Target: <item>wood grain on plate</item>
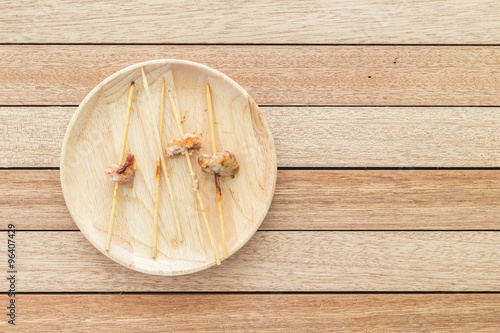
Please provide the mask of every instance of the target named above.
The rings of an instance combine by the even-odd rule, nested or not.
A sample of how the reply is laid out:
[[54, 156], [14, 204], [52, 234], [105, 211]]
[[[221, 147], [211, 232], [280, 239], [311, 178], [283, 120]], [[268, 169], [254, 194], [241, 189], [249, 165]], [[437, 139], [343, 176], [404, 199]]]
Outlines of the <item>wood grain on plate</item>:
[[[497, 146], [500, 135], [500, 108], [479, 107], [278, 107], [261, 107], [269, 124], [275, 141], [279, 166], [284, 167], [500, 167], [500, 151]], [[0, 119], [5, 125], [4, 130], [6, 134], [0, 140], [2, 146], [0, 167], [58, 167], [62, 141], [65, 130], [74, 111], [75, 107], [0, 107]]]
[[[500, 291], [500, 233], [488, 231], [437, 232], [377, 231], [371, 232], [287, 231], [260, 231], [239, 251], [220, 266], [189, 275], [170, 277], [148, 275], [131, 270], [115, 263], [97, 251], [80, 232], [35, 232], [25, 231], [16, 233], [18, 259], [18, 292], [118, 292], [122, 291], [161, 292], [192, 291], [225, 292], [295, 291], [299, 292], [352, 291], [360, 292], [367, 291]], [[0, 243], [6, 243], [7, 232], [0, 232]]]
[[[500, 170], [284, 170], [279, 170], [273, 203], [260, 230], [427, 230], [500, 230]], [[2, 170], [0, 174], [0, 211], [0, 226], [4, 227], [16, 220], [16, 228], [24, 230], [78, 230], [64, 203], [58, 170]]]
[[[500, 43], [498, 32], [500, 25], [497, 15], [500, 10], [500, 4], [494, 0], [455, 0], [450, 4], [446, 2], [422, 2], [385, 0], [379, 1], [362, 0], [353, 2], [318, 0], [304, 2], [299, 0], [271, 1], [261, 0], [248, 2], [204, 1], [168, 1], [154, 0], [142, 1], [140, 6], [118, 0], [83, 3], [76, 1], [65, 1], [49, 2], [38, 0], [29, 1], [29, 5], [15, 1], [7, 0], [2, 5], [0, 43], [249, 43], [371, 43], [422, 43], [426, 44], [445, 43], [461, 44], [466, 43]], [[129, 30], [122, 27], [133, 27], [133, 34]]]
[[[230, 150], [236, 155], [241, 168], [235, 178], [223, 177], [220, 181], [224, 214], [225, 236], [229, 257], [249, 240], [262, 222], [270, 206], [274, 192], [277, 170], [276, 152], [270, 130], [257, 105], [240, 86], [219, 72], [192, 62], [159, 60], [135, 65], [122, 70], [97, 86], [81, 104], [68, 126], [61, 153], [61, 185], [68, 209], [79, 228], [91, 243], [104, 254], [127, 267], [152, 274], [171, 275], [192, 273], [215, 264], [215, 256], [210, 243], [215, 239], [215, 251], [222, 255], [222, 246], [213, 173], [203, 173], [196, 160], [203, 153], [211, 153], [206, 94], [206, 85], [210, 84], [215, 124], [215, 139], [220, 150]], [[157, 237], [158, 255], [153, 259], [151, 255], [153, 232], [153, 212], [158, 150], [153, 132], [158, 130], [162, 77], [167, 88], [173, 95], [182, 120], [185, 133], [196, 132], [202, 137], [201, 149], [193, 152], [191, 159], [195, 167], [193, 171], [199, 181], [199, 193], [193, 191], [193, 180], [184, 157], [168, 159], [167, 165], [174, 201], [182, 235], [182, 242], [179, 238], [166, 184], [160, 187], [158, 231]], [[130, 84], [135, 81], [134, 98], [125, 152], [135, 154], [137, 170], [134, 177], [133, 188], [122, 186], [119, 193], [111, 247], [105, 250], [113, 188], [104, 170], [118, 159]], [[168, 141], [179, 136], [169, 104], [164, 113], [164, 148]], [[152, 106], [149, 110], [141, 75], [141, 65], [146, 73]], [[206, 213], [213, 238], [209, 240], [201, 215]], [[204, 202], [204, 208], [195, 199], [200, 192]]]
[[[70, 295], [19, 295], [17, 303], [22, 313], [16, 328], [26, 331], [134, 332], [142, 331], [146, 325], [149, 332], [173, 331], [178, 332], [267, 331], [285, 330], [300, 331], [355, 331], [449, 331], [460, 327], [463, 331], [494, 330], [498, 327], [500, 295], [462, 294], [431, 294], [413, 295], [409, 294], [359, 295], [320, 295], [316, 294], [292, 295], [183, 294], [85, 295]], [[8, 300], [5, 295], [0, 295], [0, 303], [7, 304]], [[8, 326], [4, 319], [0, 324], [0, 329]]]
[[127, 45], [121, 46], [99, 45], [2, 45], [0, 49], [3, 61], [0, 71], [0, 76], [8, 83], [0, 88], [0, 105], [78, 105], [93, 87], [117, 70], [142, 61], [164, 58], [174, 58], [195, 61], [209, 66], [221, 71], [239, 83], [259, 105], [482, 105], [500, 105], [500, 46], [228, 46], [193, 46], [175, 45], [161, 46]]

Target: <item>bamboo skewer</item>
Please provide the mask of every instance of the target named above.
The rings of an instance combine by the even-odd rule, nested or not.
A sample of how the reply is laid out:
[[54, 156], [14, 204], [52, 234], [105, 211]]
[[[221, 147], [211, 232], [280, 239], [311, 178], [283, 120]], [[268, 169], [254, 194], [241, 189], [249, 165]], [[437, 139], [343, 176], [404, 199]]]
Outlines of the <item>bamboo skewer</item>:
[[[123, 133], [121, 142], [119, 160], [119, 166], [124, 162], [125, 150], [131, 112], [134, 90], [135, 83], [132, 82], [129, 89], [129, 93], [126, 112], [125, 120], [123, 129]], [[106, 247], [106, 251], [109, 251], [110, 246], [112, 237], [115, 218], [116, 213], [116, 209], [120, 183], [116, 180], [114, 190], [113, 201], [111, 210], [111, 214], [108, 229]]]
[[[173, 196], [172, 188], [166, 165], [165, 159], [163, 154], [162, 149], [161, 139], [158, 131], [154, 130], [153, 131], [155, 134], [155, 138], [158, 149], [158, 153], [160, 157], [161, 161], [161, 165], [165, 180], [168, 190], [174, 218], [178, 234], [179, 241], [181, 242], [183, 240], [177, 212]], [[149, 110], [150, 118], [153, 128], [158, 128], [158, 127], [154, 118], [154, 114], [150, 98], [149, 89], [146, 77], [144, 71], [143, 67], [141, 67], [142, 77], [146, 95]]]
[[[210, 241], [213, 252], [216, 260], [216, 264], [219, 265], [221, 264], [210, 228], [203, 201], [198, 187], [196, 193], [199, 205], [201, 210], [205, 225]], [[176, 107], [170, 89], [168, 93], [172, 111], [176, 122], [179, 134], [181, 137], [184, 135], [182, 127]], [[193, 169], [189, 155], [188, 149], [186, 148], [184, 153], [189, 169], [191, 177], [193, 183], [197, 180]]]
[[[154, 217], [153, 236], [152, 257], [156, 259], [157, 253], [157, 237], [158, 225], [159, 203], [160, 182], [161, 176], [161, 159], [162, 151], [159, 151], [156, 166], [156, 185], [155, 189], [154, 210]], [[161, 94], [160, 107], [159, 133], [159, 135], [161, 140], [163, 133], [163, 125], [164, 111], [165, 89], [165, 80], [163, 77], [162, 80]]]
[[[222, 242], [223, 253], [223, 257], [227, 258], [228, 254], [227, 253], [225, 231], [223, 214], [221, 197], [220, 178], [218, 174], [214, 173], [216, 191], [218, 207], [218, 211]], [[209, 122], [211, 140], [211, 144], [212, 154], [217, 154], [216, 147], [215, 136], [213, 115], [212, 100], [210, 88], [209, 83], [206, 86], [207, 99], [207, 103]]]

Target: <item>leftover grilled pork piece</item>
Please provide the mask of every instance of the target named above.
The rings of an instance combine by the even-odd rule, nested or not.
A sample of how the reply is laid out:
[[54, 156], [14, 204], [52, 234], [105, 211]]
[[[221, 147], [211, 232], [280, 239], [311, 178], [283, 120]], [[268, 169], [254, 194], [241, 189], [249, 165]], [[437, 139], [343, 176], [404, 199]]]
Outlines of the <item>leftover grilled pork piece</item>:
[[125, 161], [122, 165], [112, 164], [106, 171], [110, 178], [111, 182], [119, 182], [124, 185], [132, 186], [136, 169], [136, 162], [134, 154], [127, 154]]
[[216, 153], [212, 155], [206, 154], [198, 158], [198, 162], [204, 172], [213, 172], [218, 175], [223, 177], [226, 176], [230, 176], [234, 177], [235, 174], [239, 172], [240, 166], [237, 161], [235, 155], [231, 151], [225, 150], [225, 151]]
[[182, 137], [178, 137], [173, 139], [169, 141], [165, 150], [166, 157], [172, 157], [176, 155], [184, 155], [187, 149], [201, 149], [201, 134], [193, 132], [194, 133], [185, 133]]
[[192, 188], [194, 192], [198, 191], [199, 187], [199, 181], [195, 174], [193, 173], [191, 173], [192, 179], [193, 179], [192, 184]]

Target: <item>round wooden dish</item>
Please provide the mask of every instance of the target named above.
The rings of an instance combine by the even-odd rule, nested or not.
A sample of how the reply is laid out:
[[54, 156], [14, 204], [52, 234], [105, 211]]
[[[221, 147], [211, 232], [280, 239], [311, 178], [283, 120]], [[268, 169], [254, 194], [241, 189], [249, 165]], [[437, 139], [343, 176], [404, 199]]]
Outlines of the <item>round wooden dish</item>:
[[[262, 222], [272, 201], [277, 175], [276, 153], [270, 129], [257, 105], [240, 86], [222, 73], [201, 64], [178, 60], [156, 60], [130, 66], [112, 75], [91, 91], [78, 108], [68, 127], [63, 144], [60, 169], [62, 188], [67, 206], [79, 229], [96, 248], [111, 259], [134, 270], [156, 275], [177, 275], [195, 272], [213, 266], [215, 262], [191, 180], [185, 158], [181, 156], [166, 161], [172, 183], [174, 196], [184, 240], [179, 243], [163, 176], [161, 184], [157, 259], [152, 258], [154, 192], [157, 151], [153, 130], [149, 121], [149, 111], [142, 81], [140, 67], [144, 66], [156, 119], [159, 124], [161, 80], [165, 78], [167, 90], [171, 89], [178, 104], [178, 110], [183, 121], [184, 132], [202, 132], [202, 149], [193, 153], [191, 160], [198, 178], [210, 225], [221, 259], [222, 249], [214, 179], [213, 175], [202, 172], [196, 161], [200, 154], [211, 153], [205, 84], [210, 83], [212, 93], [217, 151], [230, 150], [236, 155], [241, 167], [235, 178], [221, 177], [222, 200], [228, 253], [232, 255], [250, 239]], [[133, 188], [120, 186], [114, 230], [110, 250], [105, 250], [107, 232], [114, 188], [104, 170], [111, 164], [118, 161], [129, 87], [133, 80], [136, 84], [125, 153], [134, 153], [138, 162]], [[163, 146], [178, 134], [167, 95], [165, 103]]]

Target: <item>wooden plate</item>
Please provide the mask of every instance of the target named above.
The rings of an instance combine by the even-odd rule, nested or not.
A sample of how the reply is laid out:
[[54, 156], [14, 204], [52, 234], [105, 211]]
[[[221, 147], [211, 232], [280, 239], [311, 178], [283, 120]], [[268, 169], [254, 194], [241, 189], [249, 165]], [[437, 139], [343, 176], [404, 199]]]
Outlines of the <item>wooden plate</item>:
[[[140, 67], [144, 65], [157, 123], [159, 119], [161, 77], [166, 79], [166, 87], [172, 91], [177, 101], [185, 132], [199, 131], [203, 134], [202, 149], [194, 152], [191, 158], [204, 200], [211, 229], [221, 258], [222, 250], [213, 175], [202, 172], [196, 161], [199, 154], [210, 153], [210, 140], [205, 87], [208, 82], [212, 91], [217, 147], [219, 151], [226, 149], [233, 151], [242, 167], [234, 179], [221, 177], [222, 199], [228, 252], [231, 256], [248, 241], [262, 223], [272, 201], [277, 173], [276, 153], [270, 129], [257, 105], [240, 86], [222, 73], [201, 64], [178, 60], [156, 60], [130, 66], [112, 75], [91, 91], [78, 108], [68, 127], [63, 144], [60, 169], [63, 193], [70, 213], [81, 231], [96, 248], [111, 259], [129, 268], [150, 274], [175, 275], [191, 273], [212, 266], [215, 262], [193, 187], [185, 158], [181, 156], [167, 161], [184, 241], [178, 241], [167, 190], [163, 178], [161, 185], [158, 242], [158, 254], [156, 260], [150, 255], [153, 236], [153, 207], [157, 151], [153, 130], [150, 124], [147, 103], [142, 83]], [[110, 250], [105, 252], [105, 246], [114, 187], [104, 171], [109, 165], [118, 161], [129, 87], [132, 81], [136, 84], [126, 151], [136, 155], [137, 169], [133, 188], [120, 186], [113, 237]], [[165, 105], [163, 146], [178, 134], [168, 100]]]

